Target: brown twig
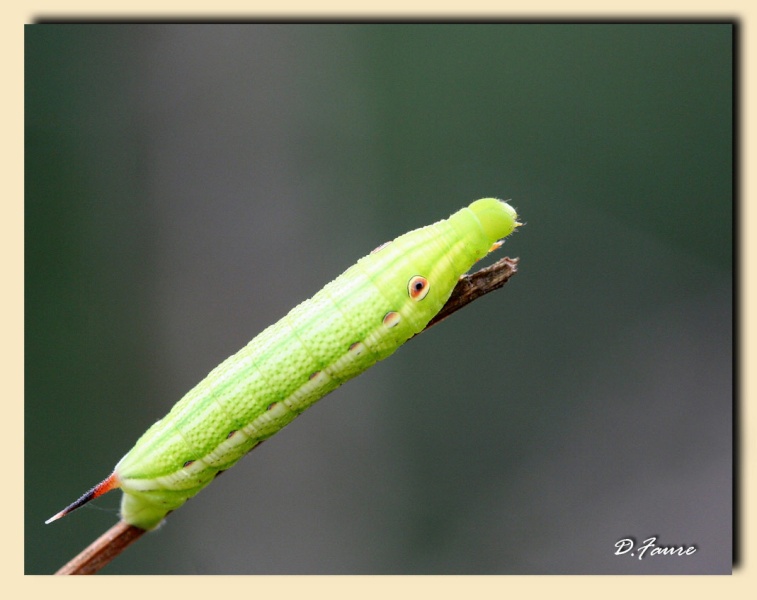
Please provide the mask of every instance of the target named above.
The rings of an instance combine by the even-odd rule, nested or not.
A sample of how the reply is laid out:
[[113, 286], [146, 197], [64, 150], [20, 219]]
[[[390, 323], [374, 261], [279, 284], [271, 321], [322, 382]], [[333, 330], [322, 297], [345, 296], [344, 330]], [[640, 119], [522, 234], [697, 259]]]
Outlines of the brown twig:
[[[431, 320], [423, 331], [433, 326], [476, 299], [501, 287], [517, 272], [518, 259], [505, 257], [490, 266], [471, 274], [467, 274], [459, 280], [449, 299], [440, 312]], [[120, 521], [73, 559], [61, 568], [56, 574], [60, 575], [93, 574], [100, 570], [147, 531]]]
[[106, 565], [117, 556], [128, 546], [142, 536], [146, 531], [142, 529], [128, 524], [123, 521], [119, 521], [78, 555], [58, 570], [56, 575], [83, 575], [94, 574]]
[[441, 310], [427, 325], [423, 332], [445, 319], [453, 313], [480, 297], [504, 286], [507, 282], [517, 271], [519, 259], [515, 258], [504, 257], [491, 265], [473, 273], [464, 275], [457, 283], [450, 297]]

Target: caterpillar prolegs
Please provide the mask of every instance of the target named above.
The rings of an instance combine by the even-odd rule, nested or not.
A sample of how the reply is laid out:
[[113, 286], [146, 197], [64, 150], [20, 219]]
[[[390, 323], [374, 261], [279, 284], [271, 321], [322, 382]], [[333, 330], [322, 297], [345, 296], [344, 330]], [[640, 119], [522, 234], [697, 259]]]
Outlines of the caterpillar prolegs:
[[127, 523], [146, 530], [156, 527], [163, 519], [257, 445], [284, 427], [314, 402], [389, 355], [426, 326], [445, 304], [460, 276], [493, 249], [519, 225], [516, 212], [508, 203], [492, 198], [484, 198], [432, 225], [411, 231], [375, 249], [309, 299], [298, 306], [217, 367], [181, 399], [164, 418], [150, 427], [117, 465], [109, 477], [46, 522], [51, 522], [116, 487], [122, 489], [121, 517]]

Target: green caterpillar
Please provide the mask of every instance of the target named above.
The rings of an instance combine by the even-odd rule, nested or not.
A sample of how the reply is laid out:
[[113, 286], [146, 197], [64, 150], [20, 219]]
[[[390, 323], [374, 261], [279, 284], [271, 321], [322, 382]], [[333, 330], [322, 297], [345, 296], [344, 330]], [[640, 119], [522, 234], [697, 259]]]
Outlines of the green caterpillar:
[[375, 249], [312, 297], [254, 338], [248, 345], [222, 363], [181, 399], [163, 419], [152, 425], [116, 466], [112, 474], [73, 503], [49, 519], [48, 524], [116, 487], [122, 489], [121, 518], [127, 523], [146, 530], [154, 529], [163, 519], [264, 440], [276, 433], [317, 400], [389, 355], [426, 326], [445, 304], [460, 276], [493, 249], [518, 226], [516, 210], [503, 201], [486, 197], [430, 226], [412, 231]]

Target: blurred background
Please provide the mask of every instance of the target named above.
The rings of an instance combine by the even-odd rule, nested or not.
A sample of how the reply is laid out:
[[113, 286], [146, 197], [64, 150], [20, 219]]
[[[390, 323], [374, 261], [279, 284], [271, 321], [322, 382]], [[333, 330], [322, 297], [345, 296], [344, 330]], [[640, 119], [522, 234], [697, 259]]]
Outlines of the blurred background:
[[[42, 522], [106, 476], [142, 433], [213, 367], [381, 242], [442, 218], [482, 196], [510, 199], [525, 223], [496, 256], [520, 256], [520, 271], [505, 288], [472, 304], [313, 407], [114, 561], [103, 573], [468, 574], [729, 573], [732, 557], [733, 237], [733, 28], [727, 24], [590, 24], [262, 25], [37, 25], [26, 27], [26, 247], [25, 572], [50, 574], [118, 520], [119, 491], [47, 527]], [[640, 543], [653, 535], [661, 545], [696, 545], [689, 557], [615, 556], [615, 542], [630, 537]]]

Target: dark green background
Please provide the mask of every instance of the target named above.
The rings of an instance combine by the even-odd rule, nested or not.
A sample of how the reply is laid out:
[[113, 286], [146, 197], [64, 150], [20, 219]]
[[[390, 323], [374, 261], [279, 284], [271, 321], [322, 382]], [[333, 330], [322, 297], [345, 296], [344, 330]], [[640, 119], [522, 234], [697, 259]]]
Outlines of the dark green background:
[[[26, 28], [26, 572], [50, 573], [117, 520], [118, 493], [47, 527], [43, 521], [103, 478], [143, 431], [219, 362], [382, 241], [445, 216], [481, 196], [510, 198], [526, 224], [502, 250], [521, 259], [521, 271], [504, 289], [475, 303], [323, 401], [240, 463], [106, 569], [108, 573], [729, 573], [731, 566], [733, 238], [732, 27], [727, 24], [548, 24], [320, 25], [34, 25]], [[697, 553], [687, 558], [614, 556], [617, 540], [655, 536], [664, 545], [696, 544]]]

